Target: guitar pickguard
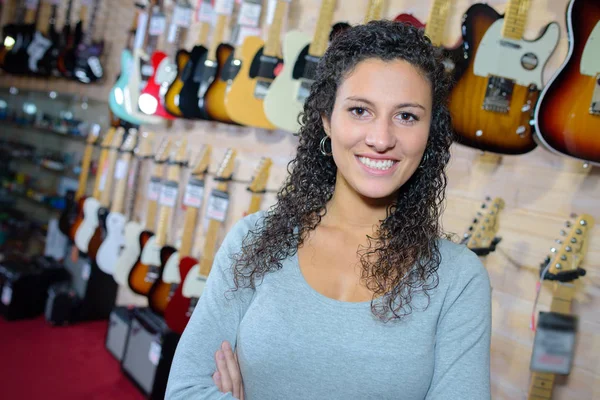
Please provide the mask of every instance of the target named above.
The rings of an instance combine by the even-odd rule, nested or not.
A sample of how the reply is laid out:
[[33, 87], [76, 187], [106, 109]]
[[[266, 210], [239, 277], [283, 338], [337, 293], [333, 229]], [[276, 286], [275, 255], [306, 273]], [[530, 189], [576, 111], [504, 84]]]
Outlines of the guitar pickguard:
[[600, 73], [600, 21], [598, 21], [587, 40], [582, 56], [580, 67], [580, 73], [583, 75], [592, 76], [593, 77]]
[[178, 252], [174, 252], [169, 258], [164, 268], [162, 278], [165, 283], [174, 284], [179, 284], [181, 279], [180, 277], [179, 268], [180, 257]]
[[495, 76], [513, 80], [517, 85], [526, 86], [534, 84], [539, 88], [543, 87], [542, 72], [544, 66], [556, 47], [560, 34], [560, 29], [557, 23], [551, 23], [547, 28], [543, 36], [534, 41], [514, 40], [501, 37], [504, 19], [497, 19], [486, 32], [478, 48], [474, 62], [474, 75], [483, 77]]
[[182, 293], [184, 297], [189, 298], [200, 297], [206, 285], [206, 278], [199, 276], [200, 265], [197, 264], [189, 271], [185, 279], [182, 289]]

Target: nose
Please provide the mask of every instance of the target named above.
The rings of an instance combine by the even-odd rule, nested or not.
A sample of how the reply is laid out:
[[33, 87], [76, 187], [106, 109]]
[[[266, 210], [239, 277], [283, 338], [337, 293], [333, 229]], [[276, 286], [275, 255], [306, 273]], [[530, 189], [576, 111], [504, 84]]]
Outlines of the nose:
[[369, 130], [368, 131], [365, 137], [365, 143], [375, 151], [382, 153], [393, 148], [396, 144], [396, 137], [394, 134], [394, 125], [392, 120], [381, 118], [374, 121], [365, 128]]

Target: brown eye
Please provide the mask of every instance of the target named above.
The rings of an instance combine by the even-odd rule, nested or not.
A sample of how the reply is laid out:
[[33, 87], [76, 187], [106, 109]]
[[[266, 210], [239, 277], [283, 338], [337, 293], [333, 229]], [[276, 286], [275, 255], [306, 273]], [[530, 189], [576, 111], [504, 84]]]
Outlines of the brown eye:
[[409, 113], [401, 113], [400, 116], [402, 120], [409, 121], [416, 120], [416, 118], [413, 114]]
[[364, 108], [358, 107], [356, 107], [352, 109], [353, 114], [359, 116], [361, 116], [365, 114], [366, 110]]

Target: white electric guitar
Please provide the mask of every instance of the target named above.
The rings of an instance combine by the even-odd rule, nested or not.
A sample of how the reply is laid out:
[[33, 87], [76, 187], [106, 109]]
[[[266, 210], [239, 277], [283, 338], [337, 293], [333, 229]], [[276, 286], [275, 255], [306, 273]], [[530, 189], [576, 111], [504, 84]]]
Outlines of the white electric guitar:
[[210, 145], [205, 145], [191, 173], [182, 202], [186, 207], [183, 230], [181, 236], [181, 245], [178, 250], [170, 256], [165, 265], [162, 278], [164, 282], [172, 285], [181, 283], [181, 276], [179, 267], [180, 263], [180, 259], [190, 256], [193, 246], [196, 223], [198, 214], [203, 202], [205, 177], [209, 167], [212, 148]]
[[115, 185], [115, 190], [110, 211], [106, 218], [106, 236], [99, 247], [96, 257], [96, 262], [99, 268], [107, 274], [112, 275], [122, 246], [124, 242], [123, 231], [126, 221], [124, 213], [123, 215], [126, 190], [128, 171], [131, 162], [133, 150], [136, 144], [137, 136], [137, 129], [131, 128], [125, 141], [120, 150], [121, 156], [116, 165], [114, 173]]
[[140, 256], [141, 250], [140, 238], [142, 233], [145, 232], [151, 235], [154, 229], [157, 211], [157, 204], [160, 188], [160, 184], [163, 174], [164, 166], [168, 158], [171, 145], [171, 140], [163, 140], [153, 159], [153, 166], [151, 176], [146, 195], [147, 204], [145, 225], [136, 220], [132, 211], [130, 221], [125, 225], [124, 232], [124, 247], [115, 264], [115, 270], [112, 276], [118, 284], [127, 287], [129, 275], [132, 268]]
[[184, 297], [197, 300], [202, 293], [206, 284], [206, 280], [211, 270], [216, 250], [216, 245], [219, 234], [219, 230], [225, 221], [229, 202], [227, 197], [228, 187], [228, 183], [233, 173], [237, 152], [233, 149], [228, 149], [221, 163], [218, 171], [215, 177], [221, 179], [211, 193], [207, 204], [206, 217], [210, 220], [205, 238], [200, 264], [194, 266], [188, 273], [182, 287], [182, 293]]
[[116, 135], [116, 128], [110, 128], [103, 140], [101, 144], [101, 153], [98, 165], [98, 172], [96, 176], [94, 188], [92, 195], [85, 200], [83, 206], [84, 219], [78, 228], [75, 234], [74, 241], [77, 248], [83, 253], [87, 253], [89, 242], [93, 235], [98, 225], [98, 210], [100, 206], [99, 200], [106, 182], [106, 174], [108, 170], [107, 159], [111, 144]]
[[[560, 35], [559, 23], [553, 22], [548, 25], [542, 35], [535, 41], [523, 40], [520, 32], [505, 24], [505, 19], [497, 19], [488, 29], [482, 39], [477, 50], [474, 61], [474, 75], [486, 78], [496, 77], [511, 81], [515, 84], [523, 86], [536, 85], [539, 91], [543, 86], [542, 75], [543, 69], [558, 43]], [[531, 0], [513, 0], [509, 2], [508, 8], [511, 13], [515, 12], [521, 14], [526, 18]]]
[[[304, 103], [310, 91], [310, 87], [315, 78], [317, 65], [328, 45], [328, 39], [334, 12], [336, 0], [322, 0], [319, 17], [312, 42], [310, 36], [300, 31], [291, 31], [286, 34], [283, 43], [283, 51], [284, 65], [280, 73], [273, 81], [264, 100], [264, 109], [266, 116], [271, 123], [281, 129], [294, 133], [299, 130], [298, 115], [303, 111]], [[302, 67], [300, 77], [295, 77], [298, 67]]]

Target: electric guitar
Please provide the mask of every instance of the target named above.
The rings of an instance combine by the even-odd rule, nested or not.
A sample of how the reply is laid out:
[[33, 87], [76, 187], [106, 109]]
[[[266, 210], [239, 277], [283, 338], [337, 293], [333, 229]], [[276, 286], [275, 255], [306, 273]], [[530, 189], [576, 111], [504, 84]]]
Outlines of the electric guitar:
[[[285, 35], [283, 43], [283, 53], [284, 65], [279, 75], [274, 79], [264, 99], [264, 112], [269, 122], [281, 129], [291, 132], [297, 132], [300, 127], [298, 120], [299, 114], [303, 111], [304, 103], [310, 92], [310, 88], [316, 77], [316, 68], [328, 45], [329, 34], [336, 4], [336, 0], [322, 0], [317, 23], [312, 41], [310, 37], [301, 31], [290, 31]], [[382, 1], [370, 1], [368, 13], [381, 12]]]
[[[39, 9], [39, 14], [36, 31], [31, 42], [27, 48], [28, 60], [28, 70], [36, 75], [47, 76], [51, 75], [51, 65], [43, 64], [41, 62], [46, 54], [50, 53], [50, 49], [58, 44], [58, 34], [55, 29], [55, 24], [57, 9], [58, 5], [52, 4], [47, 0], [42, 2], [42, 4]], [[50, 17], [47, 23], [44, 20], [44, 16], [50, 11]]]
[[[151, 176], [146, 197], [146, 207], [145, 224], [143, 224], [133, 218], [125, 225], [124, 231], [125, 245], [116, 262], [115, 269], [113, 276], [116, 282], [120, 285], [127, 287], [130, 273], [134, 266], [140, 261], [139, 259], [142, 249], [153, 234], [157, 210], [157, 203], [160, 191], [160, 183], [162, 179], [164, 166], [167, 161], [171, 145], [171, 140], [163, 140], [158, 148], [154, 157]], [[134, 217], [133, 212], [129, 212], [131, 216]]]
[[135, 293], [148, 296], [152, 287], [156, 281], [160, 281], [162, 274], [162, 268], [170, 256], [176, 250], [172, 247], [166, 248], [167, 238], [172, 214], [177, 202], [177, 192], [180, 170], [181, 166], [185, 165], [187, 153], [187, 140], [182, 139], [168, 161], [167, 176], [163, 181], [160, 188], [160, 195], [158, 201], [160, 205], [159, 216], [157, 224], [156, 233], [148, 238], [141, 251], [139, 259], [130, 272], [128, 281], [130, 287]]
[[80, 8], [79, 21], [77, 22], [73, 31], [71, 29], [71, 12], [73, 0], [69, 0], [69, 4], [67, 10], [67, 15], [63, 29], [63, 36], [66, 41], [66, 46], [63, 48], [58, 56], [57, 63], [57, 67], [62, 76], [68, 78], [73, 77], [75, 65], [77, 48], [79, 45], [83, 36], [83, 25], [84, 21], [87, 16], [87, 5], [82, 4]]
[[[585, 275], [586, 271], [581, 266], [587, 253], [589, 232], [594, 226], [594, 218], [586, 213], [577, 216], [575, 223], [567, 222], [567, 227], [571, 228], [569, 232], [561, 231], [563, 239], [557, 241], [562, 246], [551, 248], [552, 254], [540, 265], [540, 275], [543, 280], [555, 282], [550, 285], [553, 293], [550, 308], [551, 313], [566, 315], [571, 314], [571, 304], [576, 292], [575, 280]], [[543, 370], [532, 370], [527, 400], [551, 400], [555, 382], [556, 374]], [[532, 355], [532, 366], [549, 357], [546, 353], [538, 354], [534, 351]], [[565, 375], [563, 370], [560, 375]]]
[[95, 0], [91, 15], [90, 24], [81, 41], [76, 48], [73, 77], [82, 83], [93, 83], [103, 78], [104, 74], [104, 70], [100, 58], [103, 53], [105, 44], [103, 40], [99, 42], [94, 42], [93, 39], [95, 31], [96, 21], [98, 11], [100, 4], [100, 0]]
[[[96, 262], [100, 270], [110, 275], [114, 273], [115, 265], [124, 241], [124, 227], [127, 221], [124, 212], [128, 174], [129, 169], [133, 170], [132, 162], [134, 146], [137, 139], [137, 129], [131, 128], [125, 141], [120, 150], [121, 156], [117, 163], [114, 173], [114, 178], [116, 181], [113, 199], [109, 213], [106, 217], [106, 229], [103, 233], [104, 238], [98, 249], [96, 257]], [[143, 151], [148, 153], [146, 142], [147, 134], [143, 135], [139, 142], [139, 148], [144, 147]]]
[[154, 73], [148, 81], [138, 101], [140, 110], [146, 114], [160, 116], [171, 121], [175, 117], [166, 111], [164, 97], [166, 92], [177, 76], [177, 67], [175, 58], [177, 50], [181, 47], [185, 34], [191, 23], [193, 9], [187, 0], [179, 0], [175, 7], [172, 15], [172, 19], [168, 33], [168, 41], [169, 54], [159, 50], [155, 51], [151, 57], [151, 63], [153, 67]]
[[[97, 224], [91, 238], [88, 243], [87, 250], [88, 257], [91, 262], [96, 264], [96, 257], [99, 248], [106, 236], [106, 221], [109, 210], [111, 195], [113, 189], [114, 175], [118, 156], [121, 148], [126, 142], [125, 129], [121, 127], [116, 130], [115, 138], [108, 153], [106, 170], [104, 174], [104, 181], [101, 185], [102, 192], [100, 198], [99, 207], [97, 211]], [[126, 144], [132, 148], [134, 147], [128, 143]], [[135, 134], [138, 132], [134, 130]]]
[[600, 140], [598, 136], [600, 129], [600, 57], [600, 3], [592, 0], [570, 0], [566, 14], [569, 50], [565, 61], [551, 79], [540, 95], [535, 111], [535, 127], [537, 138], [542, 145], [555, 153], [569, 156], [600, 166]]
[[[92, 197], [89, 197], [84, 201], [83, 210], [84, 217], [75, 234], [75, 245], [83, 254], [88, 253], [88, 246], [99, 224], [98, 212], [102, 205], [100, 202], [105, 192], [108, 193], [107, 186], [112, 180], [112, 176], [108, 173], [109, 169], [114, 169], [109, 165], [116, 163], [116, 150], [122, 144], [124, 129], [120, 127], [113, 132], [111, 141], [107, 143], [107, 139], [110, 135], [106, 137], [102, 144], [102, 148], [107, 151], [101, 154], [100, 164]], [[107, 199], [104, 203], [108, 203]]]
[[215, 189], [211, 193], [207, 207], [207, 218], [210, 220], [204, 243], [200, 264], [196, 264], [188, 273], [181, 288], [183, 297], [189, 299], [189, 302], [185, 301], [180, 301], [176, 318], [180, 320], [173, 326], [184, 327], [192, 313], [203, 291], [206, 284], [206, 280], [211, 270], [216, 250], [216, 245], [219, 232], [225, 221], [228, 204], [228, 183], [232, 177], [235, 161], [236, 151], [230, 148], [226, 153], [216, 177], [220, 179]]
[[470, 225], [468, 233], [464, 234], [463, 239], [461, 243], [466, 245], [472, 251], [479, 256], [484, 256], [494, 251], [501, 238], [496, 236], [499, 229], [499, 221], [498, 217], [505, 204], [503, 199], [498, 197], [493, 200], [488, 197], [481, 207], [482, 210], [488, 210], [485, 214], [481, 211], [477, 212], [477, 216]]
[[[5, 24], [2, 28], [2, 43], [0, 43], [0, 65], [4, 70], [4, 65], [7, 54], [10, 52], [17, 43], [16, 40], [19, 34], [21, 26], [21, 22], [24, 20], [25, 10], [25, 6], [22, 2], [14, 8], [13, 22]], [[0, 3], [1, 6], [4, 3]], [[5, 10], [3, 6], [3, 11]]]
[[[196, 96], [197, 100], [196, 104], [202, 119], [214, 120], [226, 123], [233, 123], [227, 112], [224, 105], [224, 98], [227, 87], [227, 83], [219, 79], [219, 77], [225, 65], [228, 58], [233, 53], [233, 46], [222, 42], [227, 21], [232, 12], [233, 2], [226, 0], [217, 0], [217, 5], [222, 4], [217, 9], [217, 17], [216, 24], [214, 28], [210, 46], [205, 63], [196, 67], [202, 71], [194, 71], [201, 76], [198, 91]], [[183, 100], [180, 95], [180, 107]], [[231, 8], [224, 8], [229, 5]]]
[[231, 119], [239, 124], [268, 129], [277, 128], [266, 117], [263, 104], [266, 95], [278, 71], [282, 66], [280, 37], [282, 26], [286, 13], [288, 0], [278, 0], [276, 6], [272, 22], [270, 26], [266, 43], [256, 36], [250, 36], [245, 39], [240, 52], [242, 63], [240, 70], [230, 87], [225, 100], [225, 107]]
[[[176, 289], [181, 282], [179, 268], [180, 262], [180, 258], [189, 257], [193, 247], [196, 222], [199, 210], [202, 204], [204, 192], [204, 181], [210, 161], [211, 147], [206, 145], [191, 173], [182, 202], [186, 207], [183, 230], [181, 238], [181, 245], [179, 250], [174, 249], [170, 246], [164, 246], [161, 250], [161, 263], [163, 272], [160, 280], [157, 280], [151, 289], [149, 295], [149, 305], [156, 312], [163, 315]], [[168, 258], [165, 257], [170, 254]]]
[[[19, 21], [22, 22], [17, 24], [14, 31], [14, 44], [10, 50], [5, 54], [2, 66], [6, 72], [17, 75], [25, 74], [29, 72], [28, 65], [28, 60], [29, 56], [27, 50], [34, 36], [36, 16], [37, 2], [33, 1], [25, 4], [24, 8], [18, 6], [17, 11]], [[24, 12], [24, 18], [22, 18]]]
[[558, 24], [554, 22], [547, 25], [538, 39], [534, 41], [522, 40], [531, 0], [510, 0], [503, 19], [492, 7], [482, 4], [476, 4], [470, 7], [463, 20], [463, 47], [465, 52], [471, 59], [466, 70], [452, 90], [449, 105], [454, 129], [459, 143], [485, 151], [501, 154], [522, 154], [533, 150], [536, 146], [529, 121], [542, 84], [542, 70], [558, 42], [560, 31]]
[[81, 163], [81, 170], [79, 174], [79, 179], [77, 191], [72, 195], [72, 200], [67, 199], [66, 206], [59, 219], [59, 230], [66, 236], [70, 236], [71, 227], [72, 227], [83, 205], [84, 197], [87, 185], [92, 155], [95, 144], [98, 139], [100, 130], [100, 125], [94, 124], [86, 139], [86, 144], [83, 157]]

